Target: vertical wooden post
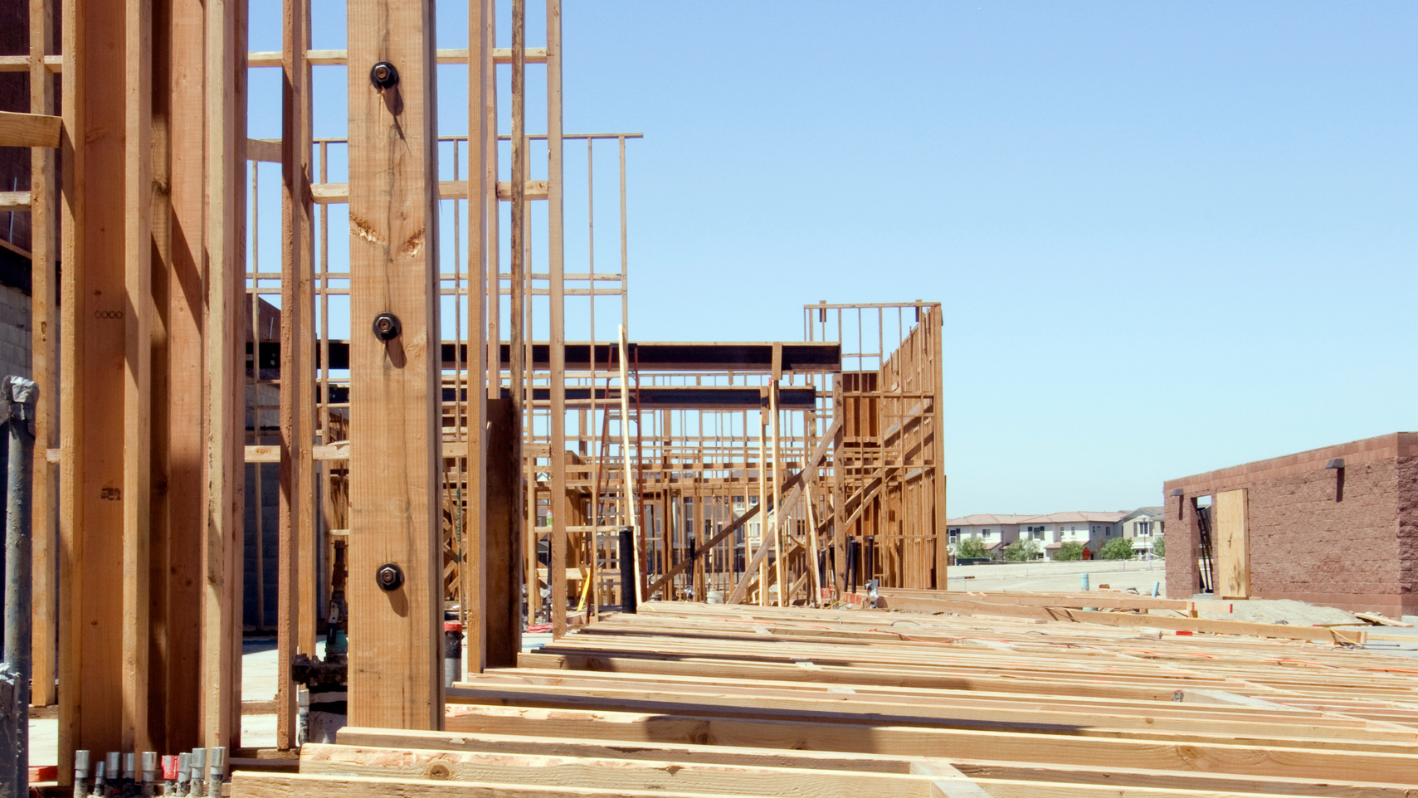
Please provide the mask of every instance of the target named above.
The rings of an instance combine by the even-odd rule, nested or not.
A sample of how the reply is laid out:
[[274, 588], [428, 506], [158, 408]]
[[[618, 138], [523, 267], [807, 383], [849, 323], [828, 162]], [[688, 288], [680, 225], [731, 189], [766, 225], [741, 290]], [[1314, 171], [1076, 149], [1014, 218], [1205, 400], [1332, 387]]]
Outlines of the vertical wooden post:
[[691, 583], [694, 593], [694, 601], [705, 602], [707, 598], [707, 590], [705, 582], [705, 562], [708, 553], [703, 551], [704, 537], [705, 509], [706, 491], [703, 485], [703, 474], [702, 465], [704, 460], [701, 443], [701, 469], [694, 477], [694, 488], [692, 530], [692, 539], [695, 545], [695, 558], [692, 566]]
[[[32, 375], [41, 392], [35, 427], [36, 452], [32, 477], [32, 568], [33, 590], [32, 635], [32, 703], [43, 707], [56, 702], [57, 557], [56, 496], [55, 466], [41, 453], [58, 446], [57, 422], [60, 398], [55, 377], [55, 365], [58, 349], [55, 232], [55, 157], [53, 148], [41, 147], [31, 149], [32, 302], [31, 307]], [[30, 59], [30, 112], [49, 115], [54, 113], [54, 79], [44, 63], [44, 56], [55, 50], [52, 0], [29, 0]]]
[[[442, 722], [442, 535], [439, 491], [442, 457], [436, 188], [434, 4], [428, 0], [352, 0], [348, 6], [351, 320], [351, 496], [349, 721], [354, 725], [437, 730]], [[400, 329], [382, 340], [376, 330], [376, 316], [393, 313]], [[385, 62], [397, 70], [397, 83], [380, 87], [376, 65]], [[402, 571], [402, 585], [376, 581], [386, 566]]]
[[[171, 750], [167, 738], [169, 648], [168, 643], [169, 609], [168, 590], [172, 536], [171, 450], [174, 430], [172, 422], [172, 375], [170, 370], [172, 245], [171, 222], [171, 99], [172, 47], [171, 34], [172, 0], [153, 0], [151, 143], [153, 184], [168, 189], [153, 191], [151, 229], [151, 368], [150, 379], [151, 423], [150, 458], [152, 489], [150, 508], [148, 587], [149, 659], [148, 666], [152, 688], [148, 693], [148, 713], [153, 720], [151, 745], [158, 750]], [[179, 703], [183, 697], [172, 695]]]
[[245, 341], [243, 317], [245, 285], [244, 254], [244, 171], [245, 3], [240, 0], [206, 0], [206, 221], [205, 266], [207, 277], [205, 340], [206, 358], [206, 450], [207, 519], [203, 556], [202, 720], [204, 745], [235, 746], [239, 741], [240, 716], [242, 525], [244, 514], [244, 463], [242, 437], [245, 405], [244, 383]]
[[[299, 442], [297, 465], [302, 487], [297, 522], [299, 550], [305, 554], [297, 563], [299, 617], [296, 652], [314, 655], [317, 641], [318, 601], [317, 551], [323, 538], [317, 525], [316, 492], [315, 488], [320, 470], [314, 460], [314, 445], [318, 431], [315, 388], [317, 373], [316, 369], [315, 286], [314, 217], [313, 198], [309, 187], [313, 179], [311, 65], [303, 58], [303, 50], [298, 78], [302, 81], [301, 101], [296, 111], [301, 122], [298, 149], [300, 169], [298, 175], [300, 217], [304, 225], [300, 251], [302, 265], [298, 284], [302, 323], [299, 337], [301, 396], [298, 421], [302, 432]], [[301, 48], [309, 49], [311, 45], [311, 12], [309, 0], [300, 0]]]
[[[636, 559], [634, 568], [635, 576], [634, 588], [637, 606], [644, 601], [644, 577], [642, 565], [644, 558], [643, 534], [631, 469], [629, 419], [628, 344], [626, 327], [622, 325], [618, 329], [619, 357], [621, 450], [624, 480], [624, 496], [622, 504], [622, 523], [631, 526]], [[622, 595], [627, 586], [621, 585]]]
[[[535, 480], [527, 478], [523, 448], [524, 402], [526, 345], [524, 326], [525, 300], [523, 291], [526, 268], [526, 215], [525, 186], [527, 175], [525, 124], [525, 0], [512, 0], [512, 40], [511, 89], [512, 95], [511, 138], [510, 281], [510, 307], [509, 330], [510, 374], [509, 378], [513, 418], [512, 439], [513, 447], [512, 458], [516, 465], [511, 533], [526, 546], [527, 569], [524, 583], [526, 587], [528, 620], [534, 617], [540, 596], [536, 568], [537, 543], [535, 529]], [[531, 521], [524, 524], [524, 516], [531, 516]]]
[[[490, 249], [496, 244], [488, 236], [489, 203], [488, 190], [489, 116], [486, 112], [491, 74], [495, 68], [491, 59], [490, 30], [491, 0], [471, 0], [469, 11], [469, 88], [468, 221], [469, 257], [468, 336], [467, 341], [468, 363], [467, 516], [460, 572], [466, 646], [465, 674], [481, 673], [488, 665], [488, 632], [491, 621], [487, 600], [490, 568], [499, 567], [489, 560], [487, 526], [489, 522], [487, 401], [488, 397], [487, 272]], [[491, 302], [499, 301], [494, 292]], [[494, 195], [492, 210], [497, 209]], [[497, 146], [494, 132], [492, 146]]]
[[[154, 521], [154, 535], [165, 533], [165, 562], [166, 580], [155, 580], [154, 589], [165, 582], [164, 645], [166, 659], [164, 716], [154, 720], [165, 724], [165, 750], [189, 749], [202, 743], [200, 720], [202, 681], [199, 665], [202, 628], [202, 592], [200, 580], [187, 577], [201, 564], [207, 509], [203, 466], [205, 413], [202, 390], [191, 390], [203, 382], [205, 203], [206, 186], [204, 161], [206, 110], [204, 86], [204, 13], [202, 0], [170, 0], [166, 30], [168, 67], [166, 85], [155, 85], [155, 104], [159, 93], [166, 94], [166, 114], [168, 191], [166, 273], [154, 275], [154, 297], [166, 337], [166, 357], [154, 366], [155, 431], [158, 423], [157, 405], [165, 407], [166, 458], [161, 495], [165, 517]], [[159, 368], [166, 383], [161, 391], [158, 386]], [[156, 234], [159, 225], [155, 210], [155, 241], [165, 240]], [[159, 283], [165, 283], [161, 301]]]
[[934, 389], [931, 431], [933, 440], [934, 520], [936, 541], [935, 572], [935, 589], [948, 590], [947, 476], [945, 468], [944, 447], [943, 359], [942, 350], [943, 326], [943, 313], [941, 305], [929, 309], [923, 322], [932, 340], [931, 359], [929, 370]]
[[[788, 578], [784, 539], [788, 528], [784, 517], [788, 508], [781, 501], [785, 497], [782, 492], [783, 480], [781, 469], [781, 413], [779, 407], [779, 383], [776, 376], [770, 387], [770, 400], [772, 420], [772, 447], [773, 469], [774, 522], [775, 570], [779, 590], [778, 595], [778, 606], [787, 607], [790, 601], [791, 584]], [[775, 344], [775, 351], [779, 350], [779, 345]]]
[[812, 489], [814, 476], [804, 480], [803, 484], [805, 493], [806, 519], [808, 534], [808, 560], [811, 578], [810, 579], [814, 591], [808, 606], [820, 606], [822, 590], [821, 574], [818, 567], [819, 552], [815, 510]]
[[61, 680], [60, 765], [68, 765], [76, 748], [145, 750], [148, 745], [148, 574], [151, 336], [150, 332], [151, 112], [151, 4], [146, 0], [131, 0], [124, 4], [66, 4], [64, 19], [66, 61], [64, 103], [65, 234], [64, 263], [63, 384], [72, 388], [61, 393], [63, 467], [61, 471], [65, 551], [61, 579], [68, 631], [61, 642]]
[[124, 347], [125, 351], [123, 429], [123, 599], [123, 712], [122, 743], [126, 750], [149, 750], [151, 737], [148, 727], [149, 584], [148, 573], [151, 479], [151, 233], [153, 188], [151, 158], [152, 124], [151, 40], [152, 28], [151, 0], [129, 0], [125, 7], [124, 30], [125, 130], [124, 143], [124, 313]]
[[[847, 466], [844, 453], [846, 423], [836, 425], [837, 431], [832, 447], [832, 510], [834, 579], [838, 600], [846, 593], [847, 514], [844, 507], [845, 495], [845, 470]], [[846, 421], [842, 384], [842, 375], [840, 371], [833, 374], [833, 408], [835, 418]]]
[[[758, 446], [759, 450], [758, 485], [759, 505], [759, 538], [758, 549], [768, 544], [769, 526], [768, 489], [767, 491], [768, 465], [766, 443], [767, 407], [761, 407], [759, 414]], [[758, 605], [768, 607], [768, 566], [766, 557], [759, 561], [758, 570]], [[748, 554], [751, 560], [756, 553], [756, 549]]]
[[567, 583], [566, 578], [566, 525], [565, 344], [564, 315], [563, 191], [562, 179], [563, 149], [562, 135], [561, 0], [546, 0], [547, 26], [547, 138], [549, 151], [548, 192], [550, 303], [550, 371], [551, 413], [550, 425], [551, 511], [552, 519], [549, 573], [552, 606], [553, 636], [557, 638], [566, 632]]
[[[308, 461], [313, 437], [311, 389], [313, 332], [311, 298], [313, 221], [308, 189], [311, 154], [307, 67], [304, 59], [308, 41], [305, 0], [287, 0], [283, 3], [282, 102], [282, 194], [280, 408], [280, 447], [278, 524], [277, 693], [277, 748], [288, 749], [295, 745], [297, 712], [291, 670], [296, 653], [314, 654], [314, 596], [313, 461]], [[303, 578], [309, 570], [310, 584]]]

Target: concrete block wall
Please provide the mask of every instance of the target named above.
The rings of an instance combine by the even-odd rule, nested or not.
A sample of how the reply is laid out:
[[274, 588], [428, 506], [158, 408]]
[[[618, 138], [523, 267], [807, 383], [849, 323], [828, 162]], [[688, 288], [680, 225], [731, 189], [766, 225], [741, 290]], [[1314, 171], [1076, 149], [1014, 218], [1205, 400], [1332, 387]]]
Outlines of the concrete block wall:
[[[1240, 488], [1247, 489], [1251, 588], [1253, 599], [1294, 599], [1352, 610], [1380, 611], [1392, 617], [1418, 613], [1418, 434], [1399, 433], [1165, 482], [1168, 549], [1168, 563], [1168, 595], [1182, 598], [1197, 592], [1199, 533], [1192, 502], [1197, 497]], [[1332, 459], [1344, 460], [1343, 472], [1325, 467]], [[1179, 487], [1183, 496], [1169, 495]]]
[[29, 296], [19, 289], [6, 285], [0, 285], [0, 377], [9, 375], [32, 376], [30, 323], [31, 319], [31, 301]]
[[1401, 601], [1405, 609], [1405, 614], [1418, 615], [1418, 456], [1396, 457], [1397, 511], [1398, 518], [1397, 547], [1400, 562]]
[[1345, 466], [1342, 495], [1338, 495], [1340, 477], [1336, 470], [1322, 468], [1303, 474], [1258, 482], [1248, 486], [1251, 581], [1253, 596], [1268, 598], [1293, 598], [1350, 609], [1393, 605], [1402, 588], [1402, 563], [1398, 547], [1397, 466], [1395, 458]]

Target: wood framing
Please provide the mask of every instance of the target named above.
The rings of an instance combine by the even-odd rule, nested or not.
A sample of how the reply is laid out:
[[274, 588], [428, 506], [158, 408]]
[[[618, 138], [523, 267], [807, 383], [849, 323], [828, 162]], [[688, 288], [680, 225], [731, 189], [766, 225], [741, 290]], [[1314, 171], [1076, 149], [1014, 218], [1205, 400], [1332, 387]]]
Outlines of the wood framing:
[[[64, 114], [69, 135], [64, 146], [64, 278], [61, 359], [65, 384], [75, 386], [61, 395], [61, 528], [66, 556], [61, 565], [61, 602], [71, 634], [62, 636], [59, 681], [70, 688], [61, 693], [60, 763], [70, 762], [75, 748], [145, 750], [151, 738], [148, 713], [148, 545], [149, 541], [150, 365], [151, 74], [148, 56], [152, 6], [136, 0], [125, 4], [94, 5], [65, 3]], [[119, 75], [127, 91], [110, 89]]]
[[[60, 400], [57, 377], [59, 330], [57, 270], [58, 186], [55, 153], [48, 146], [31, 150], [31, 302], [32, 374], [42, 397], [36, 408], [35, 446], [55, 450], [60, 446], [57, 423]], [[44, 457], [33, 458], [31, 534], [32, 546], [32, 704], [45, 707], [56, 703], [58, 606], [58, 545], [56, 503], [58, 483], [55, 466]], [[56, 51], [53, 1], [29, 0], [29, 51], [30, 107], [32, 114], [51, 115], [55, 112], [55, 80], [45, 64], [45, 57]]]
[[[400, 728], [438, 728], [442, 719], [442, 628], [441, 510], [436, 493], [442, 465], [440, 424], [439, 359], [432, 344], [439, 339], [435, 119], [435, 79], [432, 4], [418, 0], [353, 0], [348, 10], [350, 199], [351, 341], [350, 553], [349, 560], [350, 631], [349, 692], [351, 722]], [[402, 572], [400, 584], [376, 582], [386, 566]], [[376, 317], [387, 313], [396, 317], [395, 328], [376, 329]], [[389, 85], [391, 76], [374, 72], [381, 62], [397, 70], [397, 81]]]
[[[234, 796], [356, 789], [407, 795], [480, 789], [487, 795], [555, 794], [562, 789], [634, 796], [646, 790], [710, 795], [1020, 796], [1221, 798], [1229, 795], [1407, 796], [1418, 753], [1418, 683], [1402, 660], [1359, 649], [1261, 639], [1245, 633], [1152, 638], [1140, 652], [1135, 631], [1055, 620], [1044, 623], [966, 612], [960, 615], [651, 602], [637, 615], [613, 614], [507, 669], [491, 669], [450, 691], [447, 733], [346, 728], [335, 746], [310, 746], [302, 752], [299, 776], [237, 776]], [[1009, 598], [1067, 603], [1105, 599], [1142, 618], [1165, 617], [1175, 609], [1122, 593], [1016, 594]], [[991, 610], [1006, 598], [981, 593]]]
[[244, 428], [244, 385], [239, 376], [245, 369], [242, 298], [245, 293], [245, 192], [244, 188], [245, 104], [245, 4], [235, 0], [205, 0], [205, 126], [206, 217], [204, 262], [206, 267], [204, 345], [206, 413], [206, 529], [202, 552], [202, 735], [205, 745], [237, 746], [240, 738], [241, 633], [244, 471], [240, 430]]
[[39, 113], [21, 113], [0, 111], [0, 146], [11, 147], [57, 148], [60, 144], [61, 117]]
[[308, 186], [311, 181], [311, 103], [308, 91], [310, 73], [304, 57], [310, 41], [308, 4], [299, 0], [287, 0], [283, 3], [282, 182], [282, 272], [279, 511], [278, 626], [277, 686], [277, 746], [286, 750], [296, 744], [297, 706], [291, 670], [296, 654], [315, 655], [315, 558], [316, 544], [312, 448], [314, 444], [314, 404], [311, 399], [314, 365], [312, 208]]
[[[511, 557], [505, 538], [494, 554], [490, 531], [495, 517], [506, 523], [505, 503], [495, 516], [488, 484], [496, 478], [489, 468], [492, 423], [489, 415], [487, 381], [487, 278], [490, 249], [496, 248], [489, 221], [497, 209], [497, 201], [489, 202], [489, 183], [495, 183], [496, 116], [488, 113], [488, 105], [495, 93], [495, 73], [491, 52], [492, 0], [475, 0], [469, 4], [469, 125], [468, 260], [469, 294], [468, 303], [467, 426], [467, 518], [460, 567], [462, 616], [466, 638], [464, 672], [479, 673], [491, 663], [488, 650], [492, 641], [501, 642], [501, 636], [489, 631], [489, 619], [494, 616], [489, 605], [490, 588], [495, 582], [510, 595], [510, 586], [493, 576], [492, 570], [506, 567], [496, 556]], [[504, 608], [497, 616], [507, 621], [511, 612]], [[510, 599], [499, 595], [500, 604]], [[511, 447], [504, 436], [502, 446]]]

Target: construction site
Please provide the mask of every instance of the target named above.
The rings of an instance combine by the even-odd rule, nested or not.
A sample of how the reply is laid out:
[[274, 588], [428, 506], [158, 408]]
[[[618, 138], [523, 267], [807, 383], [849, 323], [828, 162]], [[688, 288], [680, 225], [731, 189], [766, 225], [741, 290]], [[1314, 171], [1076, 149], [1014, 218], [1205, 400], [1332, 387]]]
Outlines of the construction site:
[[[640, 340], [630, 284], [636, 265], [627, 165], [654, 143], [653, 132], [576, 131], [563, 125], [563, 0], [470, 1], [466, 49], [437, 47], [434, 0], [347, 0], [342, 49], [320, 49], [310, 0], [29, 1], [5, 3], [10, 51], [0, 55], [0, 78], [23, 80], [29, 111], [0, 111], [0, 149], [28, 179], [0, 191], [0, 209], [24, 224], [3, 255], [28, 269], [28, 377], [4, 375], [7, 487], [1, 795], [449, 796], [867, 796], [1204, 798], [1236, 795], [1418, 797], [1418, 674], [1404, 613], [1418, 612], [1417, 438], [1406, 433], [1163, 485], [1173, 555], [1149, 590], [1005, 591], [956, 577], [948, 528], [942, 297], [879, 303], [797, 296], [780, 311], [802, 335], [794, 340], [716, 340]], [[1291, 487], [1308, 485], [1306, 516], [1373, 532], [1367, 556], [1337, 565], [1372, 580], [1342, 595], [1306, 581], [1310, 561], [1247, 548], [1248, 535], [1291, 535]], [[1356, 614], [1331, 625], [1255, 620], [1236, 605], [1270, 599], [1313, 601]], [[439, 68], [466, 70], [467, 132], [439, 131]], [[279, 138], [249, 135], [254, 101], [281, 108]], [[250, 695], [255, 650], [275, 663], [271, 694]], [[330, 103], [315, 75], [342, 75], [347, 96]], [[251, 39], [279, 29], [282, 50], [253, 49]], [[25, 731], [52, 722], [52, 751]]]

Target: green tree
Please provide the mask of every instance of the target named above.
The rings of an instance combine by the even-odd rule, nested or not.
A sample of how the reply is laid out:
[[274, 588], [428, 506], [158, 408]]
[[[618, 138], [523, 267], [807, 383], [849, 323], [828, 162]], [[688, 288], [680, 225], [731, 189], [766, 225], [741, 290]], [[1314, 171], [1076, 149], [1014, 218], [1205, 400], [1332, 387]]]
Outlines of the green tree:
[[1004, 550], [1004, 559], [1010, 562], [1023, 562], [1035, 560], [1040, 551], [1039, 543], [1031, 539], [1022, 539], [1009, 544]]
[[1104, 559], [1115, 560], [1131, 559], [1133, 552], [1131, 541], [1125, 538], [1120, 537], [1118, 538], [1113, 538], [1105, 542], [1099, 553], [1100, 558]]
[[989, 559], [991, 556], [982, 539], [973, 536], [964, 538], [957, 544], [956, 554], [957, 558], [972, 559]]
[[1165, 540], [1164, 536], [1160, 534], [1154, 537], [1152, 545], [1152, 550], [1154, 557], [1161, 559], [1165, 559]]
[[1054, 556], [1054, 561], [1078, 561], [1082, 559], [1083, 544], [1078, 542], [1066, 542], [1061, 544]]

